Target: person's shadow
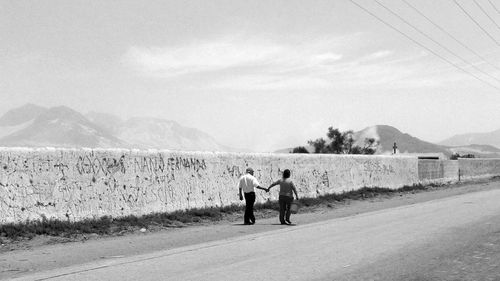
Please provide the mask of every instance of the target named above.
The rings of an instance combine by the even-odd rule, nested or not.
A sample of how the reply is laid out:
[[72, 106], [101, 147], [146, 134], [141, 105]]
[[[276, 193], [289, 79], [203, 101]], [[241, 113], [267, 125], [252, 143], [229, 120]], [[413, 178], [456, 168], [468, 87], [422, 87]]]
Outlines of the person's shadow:
[[[283, 224], [279, 223], [270, 223], [268, 224], [264, 223], [262, 224], [253, 224], [256, 225], [267, 225], [280, 226]], [[253, 226], [251, 225], [246, 224], [242, 223], [235, 223], [231, 225], [234, 226]], [[291, 224], [286, 224], [282, 226], [295, 226], [297, 225], [293, 223]]]

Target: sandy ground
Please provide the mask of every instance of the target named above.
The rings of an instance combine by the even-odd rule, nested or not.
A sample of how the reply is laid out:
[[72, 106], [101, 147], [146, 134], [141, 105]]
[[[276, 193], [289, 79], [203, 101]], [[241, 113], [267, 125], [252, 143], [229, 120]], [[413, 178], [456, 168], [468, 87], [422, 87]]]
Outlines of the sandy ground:
[[[268, 212], [264, 213], [257, 213], [257, 225], [249, 226], [242, 225], [241, 215], [234, 217], [229, 217], [223, 221], [173, 229], [165, 229], [158, 231], [148, 231], [144, 233], [133, 233], [116, 237], [100, 237], [96, 235], [81, 238], [76, 242], [60, 243], [61, 240], [48, 237], [38, 237], [32, 240], [14, 244], [2, 245], [0, 256], [0, 278], [7, 279], [46, 270], [91, 262], [101, 259], [114, 259], [122, 257], [126, 257], [214, 241], [289, 227], [280, 225], [275, 212]], [[347, 201], [313, 208], [301, 209], [300, 213], [292, 216], [292, 221], [299, 225], [306, 224], [368, 212], [424, 202], [471, 192], [495, 189], [499, 188], [498, 181], [494, 182], [472, 183], [438, 187], [428, 191], [401, 193], [396, 196], [391, 197], [384, 195], [366, 200]]]

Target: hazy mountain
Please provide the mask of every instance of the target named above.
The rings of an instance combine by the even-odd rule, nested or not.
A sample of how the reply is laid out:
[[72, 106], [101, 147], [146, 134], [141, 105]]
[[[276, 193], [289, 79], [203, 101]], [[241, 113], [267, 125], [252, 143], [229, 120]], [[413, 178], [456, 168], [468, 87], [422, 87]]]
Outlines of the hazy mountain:
[[123, 123], [122, 119], [114, 115], [106, 113], [103, 113], [92, 111], [85, 115], [88, 119], [97, 125], [104, 129], [113, 134], [118, 134], [119, 130]]
[[227, 148], [217, 143], [215, 139], [206, 133], [196, 129], [182, 126], [175, 121], [153, 118], [137, 118], [129, 119], [121, 124], [117, 131], [117, 136], [121, 139], [142, 148], [157, 148], [183, 150], [196, 150], [219, 151], [227, 151]]
[[17, 126], [27, 122], [31, 121], [39, 116], [43, 113], [47, 111], [47, 108], [42, 107], [32, 104], [27, 104], [23, 106], [9, 111], [0, 117], [0, 127], [6, 127]]
[[448, 149], [453, 153], [458, 153], [459, 155], [463, 155], [472, 154], [480, 158], [500, 158], [500, 149], [496, 147], [488, 145], [477, 145], [473, 144], [471, 145], [461, 146], [449, 147]]
[[488, 152], [493, 152], [500, 153], [500, 148], [494, 147], [496, 146], [486, 145], [482, 145], [473, 144], [469, 145], [463, 146], [450, 147], [450, 149], [465, 149], [481, 151]]
[[456, 135], [440, 142], [439, 144], [443, 145], [452, 146], [461, 146], [474, 144], [487, 145], [496, 146], [494, 147], [500, 148], [500, 129], [495, 131], [486, 133], [470, 133], [466, 134]]
[[[7, 146], [18, 146], [41, 147], [49, 146], [60, 147], [124, 147], [126, 144], [105, 130], [93, 123], [81, 114], [67, 107], [60, 106], [47, 109], [32, 120], [27, 121], [26, 125], [13, 132], [0, 138], [0, 145]], [[16, 116], [20, 109], [16, 109], [3, 116]]]
[[210, 135], [197, 129], [182, 126], [175, 121], [156, 118], [142, 117], [135, 117], [124, 121], [118, 117], [110, 114], [94, 112], [90, 112], [86, 116], [95, 123], [113, 133], [120, 139], [128, 143], [130, 147], [146, 149], [153, 148], [159, 149], [213, 151], [231, 151], [232, 149], [220, 144]]
[[30, 104], [11, 110], [0, 117], [0, 146], [57, 147], [95, 147], [109, 148], [114, 147], [123, 148], [188, 150], [209, 151], [233, 151], [233, 149], [219, 144], [213, 137], [199, 130], [182, 126], [174, 121], [154, 118], [134, 118], [124, 121], [118, 117], [107, 113], [91, 112], [85, 115], [67, 107], [62, 106], [49, 109]]

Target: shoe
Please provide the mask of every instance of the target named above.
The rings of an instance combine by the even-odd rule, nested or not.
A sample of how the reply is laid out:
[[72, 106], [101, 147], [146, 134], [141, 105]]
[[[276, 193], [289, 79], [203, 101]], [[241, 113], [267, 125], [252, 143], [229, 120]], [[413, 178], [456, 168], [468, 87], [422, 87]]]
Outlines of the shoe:
[[289, 224], [285, 222], [281, 222], [281, 225], [287, 225]]
[[248, 222], [244, 222], [244, 225], [252, 225], [252, 223]]
[[286, 220], [286, 223], [291, 224], [293, 223], [289, 220]]

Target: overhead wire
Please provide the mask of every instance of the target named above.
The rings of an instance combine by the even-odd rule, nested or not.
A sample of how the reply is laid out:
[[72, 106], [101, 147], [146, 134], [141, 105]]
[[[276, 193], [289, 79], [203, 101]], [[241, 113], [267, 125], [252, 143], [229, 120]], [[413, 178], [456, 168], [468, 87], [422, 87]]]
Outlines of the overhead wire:
[[473, 1], [475, 4], [483, 13], [484, 14], [489, 18], [491, 22], [493, 22], [494, 25], [499, 29], [500, 29], [500, 27], [496, 22], [483, 8], [476, 0], [473, 0]]
[[452, 1], [466, 14], [468, 18], [476, 24], [491, 40], [495, 42], [496, 45], [500, 46], [500, 43], [485, 29], [471, 16], [473, 15], [471, 15], [455, 0]]
[[495, 9], [498, 14], [500, 14], [500, 12], [494, 4], [493, 2], [490, 1], [492, 0], [488, 0], [488, 1], [493, 8]]
[[405, 23], [411, 27], [419, 33], [439, 46], [466, 64], [470, 65], [473, 68], [484, 75], [488, 76], [493, 79], [500, 83], [500, 79], [484, 71], [476, 66], [472, 63], [462, 57], [454, 52], [450, 49], [431, 37], [411, 23], [383, 4], [377, 0], [374, 0], [375, 2], [387, 11], [398, 18]]
[[420, 10], [411, 4], [406, 0], [402, 0], [405, 4], [415, 11], [423, 17], [434, 26], [446, 34], [451, 38], [457, 43], [472, 53], [477, 57], [483, 61], [497, 70], [500, 71], [500, 67], [499, 67], [488, 61], [488, 60], [478, 53], [464, 43], [458, 39], [452, 34], [439, 25], [434, 21], [427, 16]]
[[353, 0], [348, 0], [353, 4], [373, 17], [387, 26], [397, 32], [411, 41], [415, 44], [426, 50], [442, 60], [475, 79], [497, 90], [500, 90], [500, 88], [493, 84], [477, 76], [470, 72], [436, 52], [414, 39], [405, 33], [401, 31], [388, 22], [384, 20], [372, 12]]

